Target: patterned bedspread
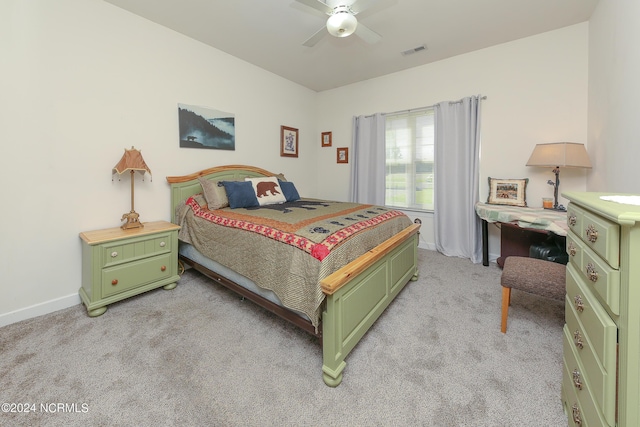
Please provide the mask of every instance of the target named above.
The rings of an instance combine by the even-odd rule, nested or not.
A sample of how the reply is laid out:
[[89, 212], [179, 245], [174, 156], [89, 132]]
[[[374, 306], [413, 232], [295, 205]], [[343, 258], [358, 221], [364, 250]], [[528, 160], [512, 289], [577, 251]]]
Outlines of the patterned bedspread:
[[412, 224], [410, 219], [401, 212], [381, 206], [307, 199], [256, 208], [208, 210], [204, 201], [200, 196], [193, 196], [177, 209], [177, 218], [182, 228], [179, 233], [180, 240], [191, 244], [206, 256], [250, 279], [259, 286], [274, 292], [286, 307], [306, 314], [315, 326], [319, 324], [321, 307], [324, 296], [320, 287], [320, 280]]

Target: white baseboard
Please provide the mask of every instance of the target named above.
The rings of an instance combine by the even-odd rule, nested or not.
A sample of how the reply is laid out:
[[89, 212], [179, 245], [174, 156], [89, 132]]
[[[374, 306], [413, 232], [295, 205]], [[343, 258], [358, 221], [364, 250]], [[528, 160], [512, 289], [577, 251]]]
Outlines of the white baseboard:
[[70, 295], [41, 303], [21, 309], [7, 313], [0, 314], [0, 327], [32, 318], [44, 315], [80, 304], [81, 302], [78, 292]]
[[418, 248], [430, 250], [435, 251], [436, 249], [435, 244], [422, 241], [420, 241], [418, 245]]

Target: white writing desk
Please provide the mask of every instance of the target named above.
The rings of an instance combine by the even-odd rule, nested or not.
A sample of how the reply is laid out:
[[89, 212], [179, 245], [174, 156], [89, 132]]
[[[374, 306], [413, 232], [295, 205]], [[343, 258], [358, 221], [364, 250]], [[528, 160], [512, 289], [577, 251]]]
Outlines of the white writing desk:
[[[476, 213], [482, 220], [483, 260], [483, 265], [488, 266], [488, 223], [498, 223], [513, 228], [517, 228], [544, 235], [550, 232], [562, 236], [567, 236], [568, 226], [566, 220], [566, 212], [539, 208], [519, 207], [481, 203], [477, 203], [475, 207]], [[507, 229], [501, 229], [501, 260], [510, 255], [524, 255], [518, 252], [517, 247], [530, 246], [531, 241], [513, 241], [513, 233], [505, 232]], [[510, 253], [515, 249], [517, 253]]]

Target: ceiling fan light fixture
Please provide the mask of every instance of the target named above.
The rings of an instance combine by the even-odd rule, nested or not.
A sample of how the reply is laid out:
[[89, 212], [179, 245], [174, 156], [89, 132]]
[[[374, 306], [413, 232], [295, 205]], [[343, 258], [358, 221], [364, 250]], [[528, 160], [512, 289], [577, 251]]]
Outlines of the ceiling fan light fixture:
[[332, 36], [339, 37], [346, 37], [354, 33], [358, 23], [356, 17], [345, 7], [338, 7], [332, 15], [328, 19], [326, 25], [328, 31]]

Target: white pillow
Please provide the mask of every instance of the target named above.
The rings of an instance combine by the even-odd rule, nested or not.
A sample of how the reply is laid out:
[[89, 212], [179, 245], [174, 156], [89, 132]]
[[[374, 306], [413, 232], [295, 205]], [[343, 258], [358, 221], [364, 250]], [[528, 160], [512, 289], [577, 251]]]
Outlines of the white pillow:
[[280, 186], [277, 177], [245, 178], [245, 181], [250, 181], [256, 194], [256, 197], [260, 206], [283, 203], [287, 200], [286, 199]]

